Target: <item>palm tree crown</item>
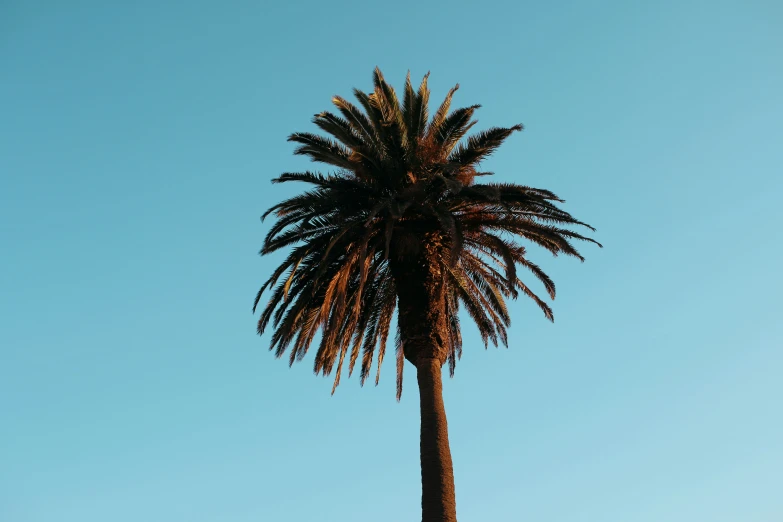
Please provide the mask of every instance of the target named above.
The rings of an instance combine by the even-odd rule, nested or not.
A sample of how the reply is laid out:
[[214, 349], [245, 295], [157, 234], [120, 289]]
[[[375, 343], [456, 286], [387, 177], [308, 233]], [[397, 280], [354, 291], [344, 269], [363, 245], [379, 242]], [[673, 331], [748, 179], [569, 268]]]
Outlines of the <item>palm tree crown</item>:
[[274, 205], [263, 215], [277, 218], [264, 240], [262, 255], [289, 248], [290, 253], [263, 285], [254, 302], [254, 312], [265, 290], [272, 292], [257, 325], [261, 335], [272, 321], [274, 328], [270, 349], [279, 357], [290, 349], [290, 363], [302, 359], [319, 331], [321, 335], [314, 366], [315, 374], [336, 372], [333, 390], [339, 383], [346, 355], [350, 376], [361, 354], [361, 384], [369, 377], [374, 358], [377, 362], [377, 385], [395, 310], [399, 306], [397, 345], [397, 398], [401, 393], [404, 361], [427, 356], [449, 364], [451, 375], [463, 349], [458, 314], [461, 305], [478, 328], [485, 345], [506, 344], [510, 319], [505, 300], [523, 293], [534, 301], [552, 321], [552, 309], [518, 277], [518, 265], [540, 280], [550, 297], [555, 298], [555, 284], [537, 265], [527, 259], [525, 249], [513, 239], [524, 238], [552, 252], [582, 258], [572, 244], [573, 240], [595, 241], [565, 227], [577, 225], [592, 229], [555, 205], [563, 202], [550, 191], [509, 183], [477, 183], [475, 178], [492, 174], [478, 170], [479, 163], [495, 151], [519, 126], [491, 128], [463, 139], [476, 122], [472, 118], [479, 105], [449, 111], [456, 85], [430, 118], [428, 111], [429, 92], [426, 75], [416, 91], [407, 77], [402, 101], [376, 68], [372, 94], [354, 90], [358, 106], [337, 95], [332, 100], [340, 115], [325, 111], [315, 116], [313, 122], [330, 137], [307, 133], [293, 133], [288, 140], [299, 144], [295, 152], [335, 168], [334, 173], [284, 173], [272, 182], [300, 181], [312, 185], [312, 189]]

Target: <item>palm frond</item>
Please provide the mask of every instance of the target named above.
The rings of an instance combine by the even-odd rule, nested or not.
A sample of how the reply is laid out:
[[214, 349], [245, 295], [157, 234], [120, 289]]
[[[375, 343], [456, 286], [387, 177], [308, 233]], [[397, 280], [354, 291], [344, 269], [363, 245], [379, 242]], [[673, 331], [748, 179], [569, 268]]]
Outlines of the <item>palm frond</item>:
[[449, 161], [463, 165], [472, 165], [481, 161], [487, 157], [495, 151], [512, 132], [522, 130], [522, 125], [517, 125], [510, 128], [492, 128], [470, 137], [465, 144], [459, 146], [453, 151], [449, 157]]
[[[334, 168], [333, 172], [286, 172], [273, 179], [273, 183], [302, 182], [309, 188], [270, 207], [261, 218], [274, 217], [262, 242], [262, 256], [285, 250], [286, 254], [262, 285], [253, 302], [254, 314], [265, 297], [256, 329], [261, 336], [272, 329], [269, 348], [278, 358], [287, 352], [289, 365], [304, 359], [311, 345], [317, 344], [312, 369], [318, 375], [334, 375], [332, 393], [341, 382], [346, 365], [349, 377], [358, 364], [362, 386], [374, 368], [377, 386], [390, 334], [398, 309], [405, 321], [396, 321], [396, 398], [401, 396], [405, 360], [438, 357], [452, 375], [462, 352], [461, 313], [472, 320], [485, 345], [508, 345], [507, 329], [511, 322], [506, 300], [524, 294], [536, 303], [548, 319], [553, 320], [552, 309], [519, 278], [518, 266], [539, 280], [551, 299], [555, 299], [555, 283], [528, 255], [518, 240], [535, 244], [553, 253], [585, 259], [575, 248], [575, 243], [599, 243], [573, 227], [596, 230], [559, 207], [565, 202], [551, 191], [512, 183], [476, 183], [474, 178], [493, 174], [477, 171], [477, 165], [492, 154], [521, 124], [508, 128], [494, 127], [468, 137], [478, 105], [451, 110], [452, 99], [459, 86], [452, 88], [430, 119], [428, 73], [416, 90], [407, 75], [401, 100], [377, 67], [369, 94], [355, 88], [356, 105], [337, 95], [331, 100], [339, 113], [321, 112], [312, 121], [325, 136], [305, 132], [291, 134], [288, 140], [296, 144], [294, 153]], [[433, 311], [433, 321], [416, 323], [409, 318], [426, 316]]]
[[312, 161], [320, 162], [332, 165], [349, 170], [353, 170], [354, 166], [350, 160], [350, 150], [344, 146], [334, 141], [324, 137], [310, 133], [294, 133], [289, 136], [288, 141], [301, 144], [295, 149], [294, 153], [298, 155], [305, 155], [310, 157]]
[[427, 132], [429, 136], [435, 136], [440, 132], [440, 128], [443, 124], [449, 112], [453, 96], [459, 88], [459, 84], [456, 84], [447, 94], [444, 100], [436, 111], [429, 125]]

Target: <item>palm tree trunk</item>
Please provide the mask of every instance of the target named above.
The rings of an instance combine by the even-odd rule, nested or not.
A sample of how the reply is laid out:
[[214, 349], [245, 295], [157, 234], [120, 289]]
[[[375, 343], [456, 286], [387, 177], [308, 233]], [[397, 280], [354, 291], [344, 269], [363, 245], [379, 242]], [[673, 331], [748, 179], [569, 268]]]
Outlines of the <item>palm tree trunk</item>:
[[[420, 396], [420, 411], [421, 417], [420, 450], [422, 485], [422, 522], [457, 522], [453, 469], [448, 437], [447, 423], [442, 394], [441, 368], [448, 356], [448, 333], [445, 303], [446, 293], [446, 283], [440, 260], [443, 254], [439, 232], [425, 232], [415, 241], [401, 242], [408, 250], [400, 250], [390, 257], [390, 267], [395, 281], [399, 308], [398, 323], [404, 358], [416, 366]], [[417, 246], [411, 251], [411, 245]]]
[[420, 450], [422, 485], [422, 522], [456, 522], [456, 505], [453, 469], [448, 437], [447, 421], [442, 394], [441, 363], [436, 358], [420, 358], [417, 362], [417, 376], [420, 394], [421, 434], [420, 432]]

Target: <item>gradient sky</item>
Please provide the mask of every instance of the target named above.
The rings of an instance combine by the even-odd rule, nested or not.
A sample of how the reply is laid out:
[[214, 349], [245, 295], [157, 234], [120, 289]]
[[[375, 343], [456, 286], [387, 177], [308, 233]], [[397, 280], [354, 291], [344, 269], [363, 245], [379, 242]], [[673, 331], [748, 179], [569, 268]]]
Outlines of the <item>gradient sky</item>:
[[300, 187], [272, 186], [268, 181], [281, 172], [313, 168], [285, 141], [289, 132], [314, 130], [311, 115], [329, 108], [331, 95], [371, 88], [371, 71], [377, 64], [394, 85], [401, 86], [408, 68], [416, 81], [429, 70], [435, 103], [458, 81], [457, 105], [482, 104], [479, 126], [525, 124], [485, 166], [503, 180], [544, 187], [567, 199], [565, 209], [596, 226], [603, 250], [584, 245], [585, 263], [533, 252], [559, 285], [553, 325], [528, 301], [513, 302], [509, 349], [484, 349], [473, 327], [465, 327], [465, 352], [454, 379], [445, 381], [460, 521], [635, 522], [778, 522], [783, 519], [783, 323], [780, 319], [783, 132], [783, 4], [775, 1], [551, 2], [279, 2], [267, 9], [262, 2], [30, 2], [3, 0], [0, 7], [0, 519], [6, 522], [86, 522], [415, 521], [420, 515], [417, 390], [410, 366], [401, 403], [394, 402], [394, 364], [384, 366], [380, 386], [360, 388], [355, 375], [330, 396], [331, 380], [312, 376], [312, 355], [292, 369], [267, 351], [269, 337], [257, 338], [251, 300], [276, 261], [256, 256], [268, 224], [258, 220], [265, 208]]

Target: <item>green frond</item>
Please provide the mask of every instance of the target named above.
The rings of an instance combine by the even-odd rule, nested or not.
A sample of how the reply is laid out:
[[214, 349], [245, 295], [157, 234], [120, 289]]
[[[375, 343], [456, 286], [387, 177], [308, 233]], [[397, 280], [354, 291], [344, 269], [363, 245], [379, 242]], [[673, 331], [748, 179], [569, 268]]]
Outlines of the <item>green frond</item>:
[[453, 96], [459, 88], [459, 84], [456, 84], [448, 93], [442, 103], [434, 114], [427, 130], [428, 136], [435, 136], [440, 132], [440, 128], [443, 124], [449, 112], [451, 103]]
[[382, 111], [371, 100], [369, 95], [358, 89], [354, 89], [354, 95], [365, 113], [368, 120], [372, 126], [374, 135], [377, 136], [378, 144], [382, 149], [382, 154], [387, 154], [388, 151], [385, 150], [385, 144], [387, 140], [387, 134], [384, 123], [384, 119]]
[[332, 100], [333, 103], [338, 109], [357, 135], [361, 136], [363, 145], [371, 150], [375, 157], [380, 161], [383, 152], [379, 144], [379, 138], [371, 121], [360, 109], [343, 98], [335, 95]]
[[405, 123], [408, 140], [407, 146], [410, 152], [415, 153], [418, 144], [418, 140], [423, 137], [427, 123], [428, 115], [428, 108], [429, 90], [427, 86], [427, 81], [429, 74], [425, 75], [417, 92], [414, 90], [410, 80], [410, 73], [407, 74], [405, 86], [405, 93], [403, 105], [403, 119]]
[[546, 317], [550, 322], [554, 322], [554, 317], [551, 308], [534, 293], [524, 284], [521, 280], [517, 279], [516, 283], [519, 288], [539, 306], [544, 313]]
[[326, 132], [332, 135], [346, 147], [352, 150], [360, 149], [364, 144], [361, 138], [351, 126], [349, 122], [329, 112], [325, 111], [314, 116], [313, 123]]
[[482, 306], [481, 300], [476, 294], [465, 278], [455, 269], [448, 268], [447, 272], [450, 276], [451, 286], [460, 300], [465, 306], [466, 310], [473, 320], [477, 327], [486, 348], [490, 340], [496, 345], [497, 343], [497, 338], [493, 321], [488, 317], [486, 308]]
[[404, 94], [402, 108], [403, 119], [405, 123], [407, 136], [414, 138], [418, 135], [415, 130], [418, 123], [413, 121], [414, 104], [417, 102], [416, 98], [416, 94], [411, 83], [410, 75], [410, 71], [407, 72], [404, 90]]
[[411, 131], [412, 135], [416, 138], [421, 138], [426, 128], [429, 116], [428, 112], [428, 108], [430, 91], [428, 85], [429, 72], [424, 75], [419, 87], [415, 104], [411, 116], [413, 125]]
[[490, 233], [485, 232], [471, 241], [475, 244], [479, 244], [491, 252], [503, 259], [503, 267], [506, 272], [506, 277], [510, 282], [516, 278], [516, 260], [514, 254], [514, 247], [500, 237]]
[[555, 284], [547, 274], [537, 265], [523, 258], [516, 261], [529, 269], [539, 281], [543, 284], [551, 298], [554, 300], [556, 296], [556, 291]]
[[288, 141], [301, 144], [295, 150], [293, 154], [309, 156], [312, 161], [333, 165], [344, 169], [351, 170], [354, 166], [350, 160], [350, 156], [351, 152], [344, 146], [332, 140], [310, 133], [294, 133], [289, 136]]
[[439, 125], [433, 136], [434, 141], [443, 149], [444, 156], [448, 156], [456, 144], [463, 138], [476, 122], [471, 120], [473, 115], [480, 105], [474, 105], [466, 108], [461, 108], [456, 110], [446, 117], [441, 125]]
[[448, 160], [462, 165], [472, 165], [481, 161], [493, 153], [513, 131], [522, 131], [522, 125], [517, 125], [510, 128], [492, 128], [470, 137], [465, 144], [460, 145], [452, 153]]
[[370, 101], [381, 111], [383, 124], [386, 130], [387, 143], [394, 158], [404, 159], [408, 143], [407, 130], [400, 104], [395, 91], [392, 86], [386, 82], [378, 68], [376, 68], [374, 74], [373, 80], [375, 89], [374, 94], [370, 96]]

